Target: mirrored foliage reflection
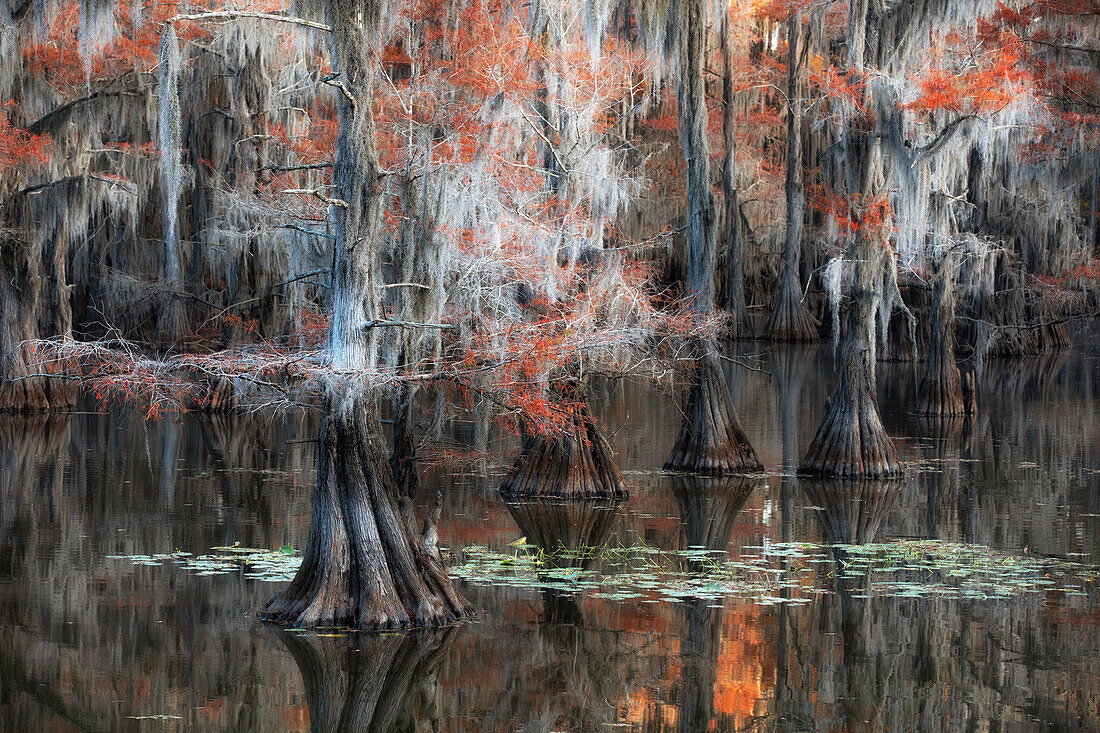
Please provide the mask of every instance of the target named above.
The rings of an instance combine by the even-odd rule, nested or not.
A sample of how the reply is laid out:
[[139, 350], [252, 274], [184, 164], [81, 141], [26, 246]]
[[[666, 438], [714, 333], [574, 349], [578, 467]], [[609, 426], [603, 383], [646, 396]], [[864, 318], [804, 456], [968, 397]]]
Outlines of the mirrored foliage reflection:
[[[1100, 647], [1096, 579], [1069, 584], [1061, 567], [1100, 565], [1098, 360], [1088, 347], [1055, 357], [985, 365], [976, 415], [940, 421], [911, 416], [912, 364], [880, 363], [882, 417], [910, 468], [905, 480], [885, 483], [799, 480], [793, 472], [821, 417], [822, 403], [835, 381], [829, 346], [783, 346], [737, 355], [756, 370], [722, 362], [741, 423], [768, 473], [707, 477], [661, 471], [682, 426], [678, 397], [629, 382], [593, 382], [589, 406], [611, 441], [631, 497], [623, 502], [504, 501], [497, 491], [520, 445], [478, 413], [439, 424], [421, 455], [420, 513], [441, 497], [440, 542], [455, 567], [475, 545], [504, 556], [540, 557], [532, 577], [554, 579], [553, 587], [470, 578], [460, 585], [479, 613], [468, 623], [430, 633], [363, 635], [336, 629], [306, 633], [265, 627], [254, 613], [281, 583], [260, 578], [240, 561], [182, 563], [225, 547], [293, 558], [306, 543], [316, 460], [314, 415], [190, 417], [148, 422], [129, 412], [84, 410], [48, 418], [0, 418], [0, 730], [373, 731], [569, 731], [1094, 730], [1100, 727]], [[629, 597], [569, 587], [571, 574], [610, 572], [636, 574]], [[731, 593], [702, 591], [731, 568], [760, 582]], [[700, 583], [677, 597], [648, 588], [663, 572]]]

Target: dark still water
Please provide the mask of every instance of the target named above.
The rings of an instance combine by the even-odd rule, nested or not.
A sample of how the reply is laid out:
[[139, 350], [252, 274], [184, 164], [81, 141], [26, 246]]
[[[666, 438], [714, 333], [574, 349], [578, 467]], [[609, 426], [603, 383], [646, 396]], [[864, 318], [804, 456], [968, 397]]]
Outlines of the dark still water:
[[[763, 372], [730, 367], [728, 378], [746, 428], [769, 472], [759, 479], [705, 480], [660, 472], [679, 423], [674, 399], [639, 385], [599, 385], [593, 406], [611, 437], [632, 492], [623, 505], [506, 505], [495, 491], [518, 443], [469, 419], [449, 423], [429, 442], [437, 464], [426, 474], [422, 505], [443, 492], [442, 543], [451, 548], [462, 589], [481, 611], [474, 621], [439, 632], [404, 635], [305, 634], [264, 627], [253, 612], [282, 582], [257, 579], [254, 568], [152, 558], [178, 551], [201, 556], [216, 547], [299, 549], [306, 543], [314, 468], [313, 416], [204, 417], [148, 422], [122, 411], [0, 421], [0, 731], [132, 730], [615, 731], [1099, 730], [1100, 726], [1100, 597], [1096, 579], [1100, 553], [1100, 351], [1090, 345], [1056, 356], [988, 365], [977, 417], [939, 425], [906, 416], [917, 383], [910, 364], [881, 364], [883, 415], [911, 469], [904, 483], [800, 483], [789, 474], [812, 436], [834, 379], [828, 347], [799, 349], [744, 345]], [[586, 556], [539, 556], [536, 545], [608, 548]], [[473, 448], [488, 448], [488, 459], [470, 458]]]

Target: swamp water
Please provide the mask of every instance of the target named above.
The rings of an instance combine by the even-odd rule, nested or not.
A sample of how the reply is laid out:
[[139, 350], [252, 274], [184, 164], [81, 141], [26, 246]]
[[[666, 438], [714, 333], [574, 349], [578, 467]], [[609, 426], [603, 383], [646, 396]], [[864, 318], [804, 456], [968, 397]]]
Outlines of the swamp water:
[[0, 730], [234, 730], [571, 731], [1100, 730], [1100, 353], [1090, 332], [1068, 353], [987, 366], [977, 417], [935, 423], [908, 416], [917, 379], [910, 364], [879, 365], [883, 417], [911, 471], [901, 482], [810, 482], [791, 476], [835, 381], [829, 348], [738, 346], [762, 372], [730, 366], [727, 374], [743, 423], [769, 473], [761, 477], [709, 479], [660, 472], [679, 425], [675, 400], [636, 384], [598, 385], [592, 406], [615, 448], [632, 496], [619, 504], [503, 502], [496, 492], [519, 441], [496, 430], [486, 436], [469, 421], [450, 422], [435, 442], [420, 505], [443, 493], [442, 539], [461, 589], [481, 611], [474, 620], [439, 632], [377, 635], [279, 630], [258, 622], [254, 612], [292, 573], [308, 534], [315, 455], [312, 416], [187, 417], [146, 423], [136, 412], [88, 412], [34, 419], [0, 419]]

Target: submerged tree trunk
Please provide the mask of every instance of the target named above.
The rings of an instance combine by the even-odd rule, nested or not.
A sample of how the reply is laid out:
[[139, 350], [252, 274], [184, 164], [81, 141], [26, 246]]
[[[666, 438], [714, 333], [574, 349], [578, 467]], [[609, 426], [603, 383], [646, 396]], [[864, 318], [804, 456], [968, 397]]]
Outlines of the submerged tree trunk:
[[575, 384], [569, 384], [563, 389], [578, 398], [574, 403], [570, 423], [564, 431], [551, 434], [535, 434], [527, 436], [523, 450], [499, 491], [506, 497], [533, 497], [579, 499], [617, 499], [627, 497], [624, 479], [614, 459], [610, 445], [591, 415]]
[[724, 195], [724, 208], [727, 243], [727, 268], [726, 273], [727, 295], [727, 310], [730, 316], [730, 334], [732, 338], [753, 338], [754, 332], [748, 312], [744, 285], [743, 254], [744, 247], [737, 176], [736, 149], [736, 111], [734, 94], [732, 33], [730, 27], [729, 8], [722, 6], [718, 12], [722, 12], [721, 33], [723, 64], [724, 68], [722, 90], [723, 112], [724, 158], [722, 182]]
[[716, 232], [714, 222], [714, 202], [711, 192], [705, 74], [705, 63], [707, 28], [707, 3], [703, 0], [684, 0], [681, 5], [678, 28], [679, 58], [677, 83], [678, 127], [686, 165], [687, 208], [686, 213], [686, 295], [690, 308], [700, 313], [708, 313], [715, 307]]
[[961, 374], [955, 360], [955, 300], [952, 269], [949, 252], [934, 262], [933, 298], [931, 312], [931, 331], [928, 354], [918, 389], [915, 413], [921, 415], [947, 416], [966, 414], [968, 405], [964, 398]]
[[667, 470], [714, 475], [763, 471], [763, 467], [738, 419], [719, 361], [716, 347], [709, 343], [697, 343], [694, 347], [696, 354], [680, 432], [669, 457], [663, 466]]
[[766, 325], [765, 338], [774, 341], [816, 341], [819, 337], [817, 323], [805, 304], [799, 279], [803, 226], [805, 214], [805, 201], [803, 185], [802, 112], [799, 40], [801, 32], [801, 14], [794, 12], [788, 22], [788, 100], [786, 181], [785, 185], [787, 224], [779, 291], [775, 307]]
[[470, 605], [456, 592], [442, 565], [435, 542], [435, 516], [428, 517], [421, 532], [414, 525], [413, 505], [408, 497], [398, 497], [387, 458], [378, 411], [370, 397], [352, 397], [341, 404], [332, 396], [326, 398], [319, 440], [318, 481], [314, 497], [311, 529], [302, 564], [288, 588], [274, 596], [262, 609], [261, 619], [297, 627], [332, 626], [373, 629], [444, 625], [466, 615]]
[[826, 409], [822, 422], [799, 468], [801, 474], [835, 477], [868, 477], [881, 478], [901, 475], [904, 468], [879, 416], [875, 383], [875, 350], [873, 326], [876, 306], [873, 282], [867, 282], [875, 267], [872, 263], [856, 262], [856, 283], [847, 315], [843, 349], [840, 360], [838, 385]]
[[381, 195], [377, 187], [378, 167], [372, 104], [374, 57], [379, 48], [380, 3], [375, 0], [328, 0], [328, 21], [333, 28], [330, 44], [339, 92], [335, 95], [339, 120], [334, 171], [335, 193], [340, 202], [334, 206], [333, 313], [329, 337], [329, 354], [334, 369], [351, 374], [345, 383], [332, 386], [323, 401], [319, 443], [318, 476], [309, 541], [300, 567], [289, 587], [270, 599], [260, 614], [265, 620], [296, 626], [350, 626], [361, 630], [447, 624], [468, 614], [471, 606], [454, 589], [441, 563], [435, 537], [439, 506], [418, 530], [410, 497], [398, 495], [385, 445], [375, 395], [354, 374], [376, 364], [377, 340], [368, 324], [378, 312], [377, 261]]

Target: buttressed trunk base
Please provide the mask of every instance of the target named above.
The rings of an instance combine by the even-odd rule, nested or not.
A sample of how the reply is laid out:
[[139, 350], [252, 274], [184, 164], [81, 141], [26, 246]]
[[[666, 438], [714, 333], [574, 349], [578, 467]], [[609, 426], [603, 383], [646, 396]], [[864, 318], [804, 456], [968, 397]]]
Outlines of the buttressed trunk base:
[[712, 345], [696, 345], [697, 360], [693, 370], [682, 425], [676, 442], [664, 466], [665, 470], [714, 475], [763, 471], [763, 467], [738, 419], [720, 366], [717, 353]]
[[879, 416], [874, 378], [874, 351], [873, 336], [866, 324], [874, 322], [874, 300], [869, 292], [857, 292], [849, 309], [838, 386], [826, 409], [822, 422], [799, 468], [799, 473], [803, 475], [844, 478], [884, 478], [902, 476], [904, 468]]
[[962, 415], [968, 412], [960, 371], [956, 363], [954, 346], [955, 336], [955, 302], [950, 265], [946, 262], [935, 263], [929, 351], [919, 386], [915, 415], [944, 416]]
[[470, 614], [470, 604], [457, 593], [444, 569], [435, 542], [438, 507], [418, 532], [410, 499], [397, 494], [382, 435], [381, 423], [372, 397], [361, 395], [345, 398], [348, 404], [338, 404], [332, 396], [326, 398], [319, 440], [318, 481], [314, 497], [311, 529], [302, 564], [290, 585], [267, 602], [260, 615], [264, 620], [295, 627], [334, 626], [367, 629], [442, 626]]
[[534, 497], [580, 499], [619, 499], [628, 496], [622, 474], [614, 460], [611, 448], [606, 438], [598, 428], [584, 401], [580, 400], [576, 404], [570, 426], [564, 433], [528, 436], [521, 454], [500, 489], [501, 494], [508, 497]]

